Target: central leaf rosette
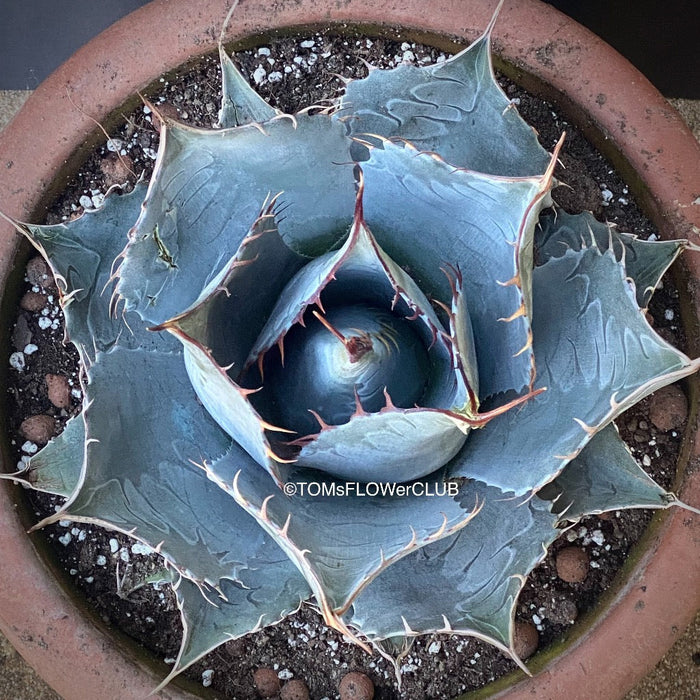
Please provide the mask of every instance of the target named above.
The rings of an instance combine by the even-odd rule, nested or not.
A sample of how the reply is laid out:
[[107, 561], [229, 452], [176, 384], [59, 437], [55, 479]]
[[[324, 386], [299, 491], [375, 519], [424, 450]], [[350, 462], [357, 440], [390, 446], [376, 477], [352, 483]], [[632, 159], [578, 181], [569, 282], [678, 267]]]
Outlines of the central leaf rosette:
[[[294, 327], [285, 338], [285, 363], [277, 360], [264, 386], [270, 392], [279, 424], [287, 426], [302, 436], [318, 432], [319, 425], [342, 425], [349, 422], [355, 413], [380, 411], [390, 400], [398, 407], [409, 408], [419, 404], [425, 391], [430, 363], [429, 353], [421, 339], [409, 323], [378, 307], [364, 304], [352, 304], [330, 308], [323, 317], [316, 311], [311, 312], [317, 322], [306, 320], [304, 328]], [[299, 412], [299, 406], [309, 406], [308, 413]]]
[[[408, 482], [433, 473], [459, 452], [471, 428], [479, 427], [534, 394], [519, 397], [487, 413], [479, 414], [478, 375], [472, 328], [459, 270], [444, 268], [452, 293], [451, 304], [436, 303], [445, 312], [445, 324], [414, 280], [382, 250], [363, 219], [363, 185], [361, 173], [352, 228], [343, 245], [311, 260], [302, 258], [281, 240], [275, 222], [275, 202], [265, 207], [232, 259], [204, 289], [192, 307], [160, 326], [172, 332], [184, 343], [187, 372], [201, 402], [222, 428], [280, 483], [288, 476], [282, 465], [312, 468], [341, 479], [364, 482]], [[251, 285], [250, 274], [260, 259], [275, 263], [275, 278]]]

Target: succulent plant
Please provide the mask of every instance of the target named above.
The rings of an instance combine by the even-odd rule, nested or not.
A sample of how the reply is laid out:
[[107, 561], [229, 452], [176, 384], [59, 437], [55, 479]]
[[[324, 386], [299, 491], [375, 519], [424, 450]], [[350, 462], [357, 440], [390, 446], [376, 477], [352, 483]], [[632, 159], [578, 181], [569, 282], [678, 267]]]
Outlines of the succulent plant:
[[67, 499], [55, 519], [93, 522], [131, 535], [159, 552], [167, 563], [184, 621], [184, 638], [172, 677], [219, 644], [277, 622], [312, 599], [327, 623], [369, 650], [386, 640], [444, 631], [486, 639], [514, 658], [513, 627], [517, 593], [565, 524], [605, 510], [682, 504], [641, 471], [611, 421], [652, 391], [694, 372], [700, 367], [652, 330], [643, 313], [658, 282], [687, 241], [646, 242], [585, 215], [553, 212], [550, 194], [558, 148], [550, 156], [495, 82], [488, 41], [492, 24], [480, 39], [442, 64], [371, 71], [366, 78], [350, 82], [333, 107], [281, 115], [254, 92], [222, 48], [223, 96], [219, 129], [197, 129], [163, 116], [159, 152], [152, 180], [127, 194], [111, 193], [100, 208], [64, 225], [15, 224], [48, 260], [59, 286], [68, 339], [78, 349], [83, 367], [84, 410], [14, 478]]

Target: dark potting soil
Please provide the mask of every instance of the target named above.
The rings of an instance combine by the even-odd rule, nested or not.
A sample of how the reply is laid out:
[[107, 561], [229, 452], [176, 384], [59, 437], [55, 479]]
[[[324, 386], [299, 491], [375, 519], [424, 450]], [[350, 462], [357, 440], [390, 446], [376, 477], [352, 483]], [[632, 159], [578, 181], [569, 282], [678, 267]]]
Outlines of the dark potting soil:
[[[252, 679], [256, 668], [271, 668], [283, 682], [292, 678], [304, 680], [312, 698], [338, 698], [338, 684], [347, 671], [360, 670], [373, 680], [376, 699], [450, 698], [482, 686], [514, 669], [514, 664], [496, 649], [475, 639], [446, 634], [418, 638], [402, 657], [400, 690], [390, 663], [378, 655], [371, 657], [325, 626], [310, 605], [279, 624], [223, 645], [186, 672], [215, 691], [217, 697], [245, 699], [260, 697]], [[108, 626], [118, 627], [172, 665], [182, 631], [172, 591], [146, 586], [134, 590], [134, 583], [158, 567], [158, 557], [125, 536], [87, 524], [62, 522], [44, 529], [60, 564]], [[648, 511], [627, 511], [589, 517], [564, 533], [528, 580], [517, 605], [517, 619], [537, 631], [537, 648], [543, 649], [569, 631], [579, 616], [592, 608], [610, 584], [652, 517]], [[398, 32], [392, 39], [315, 35], [280, 39], [236, 56], [240, 66], [263, 96], [288, 114], [312, 104], [321, 104], [343, 87], [338, 75], [357, 78], [367, 74], [363, 60], [385, 69], [407, 60], [421, 65], [445, 59], [438, 50], [404, 41]], [[62, 318], [51, 278], [42, 278], [41, 262], [36, 258], [29, 265], [27, 285], [12, 333], [15, 366], [9, 387], [10, 419], [18, 463], [38, 447], [19, 432], [19, 425], [29, 416], [50, 415], [56, 433], [82, 405], [76, 352], [62, 344]], [[503, 88], [526, 120], [536, 128], [544, 148], [551, 151], [564, 130], [567, 135], [556, 176], [569, 186], [554, 189], [554, 199], [569, 212], [588, 211], [644, 238], [655, 235], [654, 227], [640, 212], [623, 181], [585, 139], [550, 106], [502, 78]], [[154, 115], [146, 106], [128, 115], [109, 143], [93, 153], [45, 218], [48, 223], [69, 219], [97, 205], [110, 185], [127, 181], [132, 188], [137, 175], [151, 173], [158, 141]], [[154, 105], [190, 124], [210, 127], [216, 120], [220, 96], [218, 59], [210, 57], [185, 73], [166, 77], [147, 95]], [[673, 481], [683, 426], [654, 425], [648, 398], [616, 421], [632, 452], [658, 482], [669, 489]], [[655, 326], [664, 337], [682, 349], [685, 342], [678, 324], [677, 292], [667, 283], [655, 294], [649, 312]], [[590, 562], [584, 581], [569, 584], [558, 577], [554, 559], [560, 549], [573, 546], [583, 551]], [[61, 499], [29, 492], [37, 520], [59, 509]], [[60, 375], [59, 392], [49, 398], [46, 375]]]

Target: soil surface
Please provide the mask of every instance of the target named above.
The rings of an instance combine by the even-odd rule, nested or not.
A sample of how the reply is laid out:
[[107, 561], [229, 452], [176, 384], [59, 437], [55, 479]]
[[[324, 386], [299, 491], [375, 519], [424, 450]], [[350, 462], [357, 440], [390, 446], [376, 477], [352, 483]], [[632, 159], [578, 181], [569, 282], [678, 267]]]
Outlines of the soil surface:
[[[400, 660], [400, 689], [392, 665], [380, 656], [370, 657], [325, 626], [310, 605], [275, 626], [223, 645], [188, 670], [188, 675], [214, 690], [218, 698], [260, 698], [261, 680], [256, 688], [253, 675], [258, 668], [269, 668], [282, 684], [302, 679], [312, 698], [337, 698], [340, 680], [350, 671], [360, 671], [372, 679], [377, 699], [451, 698], [486, 684], [516, 668], [501, 652], [472, 638], [438, 635], [417, 639]], [[646, 511], [626, 511], [588, 517], [564, 533], [529, 579], [517, 603], [518, 637], [524, 657], [560, 638], [608, 587], [652, 516]], [[44, 529], [61, 565], [107, 624], [120, 628], [172, 665], [182, 632], [172, 591], [146, 586], [133, 590], [136, 582], [159, 566], [158, 557], [126, 537], [90, 525], [62, 522]], [[63, 345], [62, 317], [51, 278], [36, 257], [27, 267], [27, 282], [12, 332], [13, 350], [9, 403], [18, 467], [82, 406], [76, 351]], [[236, 56], [245, 74], [270, 103], [289, 113], [330, 98], [343, 88], [339, 75], [355, 78], [366, 75], [365, 61], [385, 69], [406, 60], [423, 65], [445, 59], [438, 50], [402, 41], [400, 34], [390, 40], [315, 35], [280, 40]], [[551, 151], [563, 131], [568, 133], [556, 176], [569, 186], [556, 188], [553, 198], [570, 213], [586, 210], [644, 238], [656, 235], [653, 227], [640, 212], [624, 183], [579, 133], [548, 104], [525, 93], [503, 78], [503, 88], [526, 120], [535, 127], [544, 147]], [[93, 154], [47, 217], [47, 224], [65, 220], [98, 205], [109, 187], [151, 173], [159, 138], [150, 108], [144, 107], [125, 117], [124, 126]], [[671, 426], [658, 417], [669, 415], [646, 399], [620, 419], [617, 424], [635, 456], [661, 485], [671, 487], [685, 418], [682, 396], [677, 419]], [[209, 127], [216, 121], [220, 97], [218, 61], [212, 56], [185, 74], [165, 77], [148, 97], [156, 107], [190, 124]], [[654, 295], [649, 312], [657, 331], [682, 350], [684, 339], [678, 324], [677, 292], [667, 283]], [[583, 580], [566, 582], [573, 574], [557, 571], [556, 557], [562, 548], [573, 548]], [[28, 493], [38, 520], [60, 508], [60, 498]], [[25, 421], [31, 416], [45, 416], [28, 427]], [[680, 397], [668, 396], [669, 406]]]

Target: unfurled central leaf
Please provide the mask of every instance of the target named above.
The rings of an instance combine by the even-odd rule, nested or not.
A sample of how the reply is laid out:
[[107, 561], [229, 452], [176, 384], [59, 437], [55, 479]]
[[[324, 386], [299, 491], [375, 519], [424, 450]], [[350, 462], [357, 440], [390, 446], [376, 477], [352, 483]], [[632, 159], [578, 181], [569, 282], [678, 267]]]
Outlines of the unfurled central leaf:
[[268, 364], [273, 366], [265, 370], [265, 389], [276, 414], [275, 422], [303, 435], [315, 434], [324, 424], [339, 425], [347, 423], [355, 412], [377, 413], [391, 401], [398, 407], [409, 408], [419, 403], [426, 389], [429, 361], [427, 348], [408, 322], [376, 307], [356, 304], [331, 308], [323, 317], [306, 319], [304, 327], [295, 326], [285, 338], [284, 365], [278, 357]]

